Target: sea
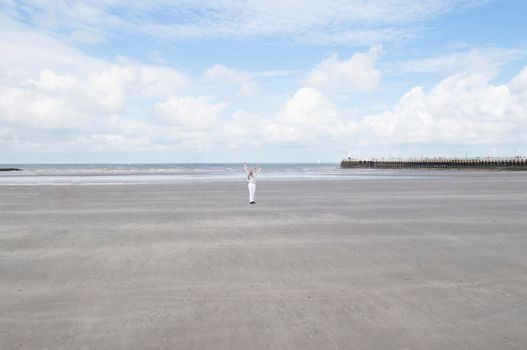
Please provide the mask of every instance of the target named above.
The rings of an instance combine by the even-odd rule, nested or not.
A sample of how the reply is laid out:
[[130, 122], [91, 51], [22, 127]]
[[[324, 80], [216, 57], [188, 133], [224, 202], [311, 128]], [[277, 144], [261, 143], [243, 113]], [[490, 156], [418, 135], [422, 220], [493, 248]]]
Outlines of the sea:
[[[242, 163], [192, 163], [186, 164], [176, 163], [174, 164], [0, 164], [0, 168], [18, 168], [22, 171], [0, 172], [0, 185], [57, 185], [78, 184], [82, 185], [125, 184], [163, 184], [193, 182], [234, 181], [244, 182], [246, 178]], [[399, 170], [357, 169], [341, 169], [339, 163], [302, 164], [298, 163], [264, 163], [259, 165], [262, 170], [258, 177], [258, 181], [307, 181], [362, 180], [415, 178], [423, 175], [408, 174]]]

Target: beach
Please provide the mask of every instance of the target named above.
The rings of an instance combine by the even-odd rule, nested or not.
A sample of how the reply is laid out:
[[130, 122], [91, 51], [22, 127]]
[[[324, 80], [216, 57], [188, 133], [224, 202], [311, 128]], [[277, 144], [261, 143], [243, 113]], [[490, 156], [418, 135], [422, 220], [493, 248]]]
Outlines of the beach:
[[3, 349], [423, 349], [526, 349], [527, 341], [527, 172], [453, 171], [416, 171], [420, 178], [314, 181], [258, 181], [255, 205], [248, 205], [247, 185], [242, 181], [159, 184], [64, 185], [24, 185], [0, 186], [0, 337]]

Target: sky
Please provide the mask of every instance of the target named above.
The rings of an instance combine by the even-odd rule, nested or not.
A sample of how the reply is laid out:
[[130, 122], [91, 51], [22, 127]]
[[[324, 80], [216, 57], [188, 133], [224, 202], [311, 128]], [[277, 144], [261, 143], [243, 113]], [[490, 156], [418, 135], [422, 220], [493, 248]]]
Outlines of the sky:
[[354, 158], [386, 157], [485, 156], [527, 155], [527, 0], [325, 0], [212, 1], [170, 0], [133, 1], [117, 0], [0, 0], [0, 163], [91, 163], [286, 162], [336, 162], [350, 154]]

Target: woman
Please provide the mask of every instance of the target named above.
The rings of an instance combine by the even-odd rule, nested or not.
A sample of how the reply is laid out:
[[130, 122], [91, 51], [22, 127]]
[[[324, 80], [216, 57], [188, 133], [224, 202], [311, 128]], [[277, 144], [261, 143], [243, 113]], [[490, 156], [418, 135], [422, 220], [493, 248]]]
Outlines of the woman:
[[255, 204], [254, 198], [255, 194], [256, 184], [256, 177], [259, 173], [261, 169], [258, 165], [255, 169], [249, 169], [247, 168], [247, 164], [248, 163], [244, 162], [244, 168], [247, 175], [247, 179], [249, 192], [249, 203], [251, 204]]

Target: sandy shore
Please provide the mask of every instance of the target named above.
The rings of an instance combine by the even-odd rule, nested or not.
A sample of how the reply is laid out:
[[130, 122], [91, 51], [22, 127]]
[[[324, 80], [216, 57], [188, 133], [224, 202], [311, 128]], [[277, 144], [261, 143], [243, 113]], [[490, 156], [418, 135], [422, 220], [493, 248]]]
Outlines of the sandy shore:
[[244, 183], [156, 185], [66, 186], [0, 186], [0, 329], [1, 349], [393, 349], [526, 349], [527, 341], [527, 173], [443, 173], [435, 178], [336, 182], [259, 182], [254, 207], [247, 204], [247, 189]]

